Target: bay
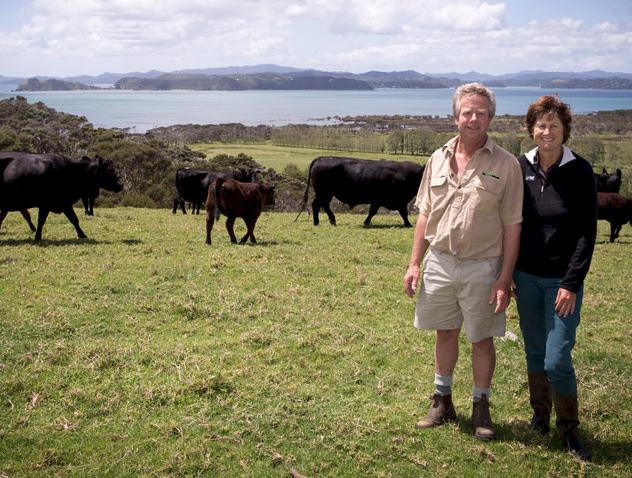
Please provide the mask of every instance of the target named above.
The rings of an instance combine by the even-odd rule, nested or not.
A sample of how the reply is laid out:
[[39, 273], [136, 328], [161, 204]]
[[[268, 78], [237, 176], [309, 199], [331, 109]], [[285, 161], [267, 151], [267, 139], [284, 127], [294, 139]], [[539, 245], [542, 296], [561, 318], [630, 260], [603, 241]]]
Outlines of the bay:
[[[274, 91], [249, 90], [245, 91], [185, 91], [181, 90], [161, 91], [99, 90], [75, 91], [15, 92], [16, 85], [0, 85], [0, 100], [18, 95], [26, 97], [30, 103], [41, 101], [56, 110], [84, 116], [96, 127], [129, 128], [131, 132], [143, 133], [152, 128], [180, 124], [214, 124], [238, 122], [246, 125], [329, 124], [337, 122], [336, 117], [367, 115], [427, 115], [444, 117], [451, 114], [451, 99], [454, 89], [379, 89], [368, 91], [314, 91], [310, 90]], [[570, 105], [574, 113], [579, 114], [620, 109], [632, 109], [632, 90], [602, 90], [590, 89], [554, 90], [532, 87], [494, 88], [497, 98], [497, 114], [524, 115], [530, 102], [545, 94], [558, 94], [561, 99]]]

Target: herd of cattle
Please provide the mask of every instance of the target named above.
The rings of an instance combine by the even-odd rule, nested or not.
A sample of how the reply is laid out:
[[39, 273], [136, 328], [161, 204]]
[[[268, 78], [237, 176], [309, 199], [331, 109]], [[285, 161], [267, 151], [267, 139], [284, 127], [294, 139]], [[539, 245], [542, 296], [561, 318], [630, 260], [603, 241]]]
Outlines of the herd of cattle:
[[[63, 213], [75, 228], [79, 238], [86, 238], [72, 206], [79, 200], [83, 201], [86, 214], [93, 214], [94, 199], [98, 197], [100, 188], [119, 193], [123, 188], [113, 162], [99, 157], [70, 158], [55, 154], [30, 154], [18, 152], [1, 152], [0, 157], [0, 226], [9, 211], [19, 211], [35, 234], [35, 241], [41, 241], [43, 227], [49, 212]], [[351, 207], [361, 204], [369, 204], [369, 212], [363, 224], [368, 225], [380, 207], [399, 212], [406, 227], [411, 227], [408, 217], [408, 204], [416, 195], [424, 170], [423, 166], [412, 162], [378, 161], [331, 156], [314, 158], [309, 168], [307, 184], [300, 210], [307, 207], [310, 183], [314, 191], [314, 198], [311, 205], [314, 225], [319, 225], [319, 210], [323, 208], [333, 226], [337, 222], [329, 205], [334, 197]], [[257, 171], [218, 172], [199, 169], [179, 169], [176, 174], [176, 194], [173, 204], [173, 214], [180, 208], [186, 215], [185, 201], [191, 203], [193, 213], [198, 212], [204, 203], [206, 212], [206, 243], [211, 245], [211, 232], [215, 221], [220, 213], [227, 217], [226, 227], [232, 242], [237, 242], [233, 229], [236, 218], [243, 218], [248, 231], [240, 242], [256, 242], [253, 229], [264, 206], [274, 204], [274, 185], [256, 180]], [[611, 225], [610, 242], [614, 242], [624, 224], [632, 222], [632, 200], [619, 195], [622, 179], [621, 169], [609, 174], [604, 168], [601, 174], [595, 173], [598, 195], [598, 218], [608, 221]], [[32, 224], [28, 208], [39, 208], [37, 227]]]

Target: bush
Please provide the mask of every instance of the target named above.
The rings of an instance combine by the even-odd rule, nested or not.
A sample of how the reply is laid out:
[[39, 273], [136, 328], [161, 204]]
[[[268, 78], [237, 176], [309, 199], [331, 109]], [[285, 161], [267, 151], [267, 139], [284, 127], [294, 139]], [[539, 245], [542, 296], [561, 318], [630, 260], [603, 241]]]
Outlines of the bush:
[[148, 196], [141, 193], [137, 193], [131, 192], [129, 193], [125, 193], [122, 195], [119, 205], [127, 207], [150, 208], [156, 208], [158, 205]]
[[307, 171], [302, 170], [292, 163], [286, 165], [281, 174], [286, 178], [290, 178], [297, 179], [301, 181], [307, 181]]

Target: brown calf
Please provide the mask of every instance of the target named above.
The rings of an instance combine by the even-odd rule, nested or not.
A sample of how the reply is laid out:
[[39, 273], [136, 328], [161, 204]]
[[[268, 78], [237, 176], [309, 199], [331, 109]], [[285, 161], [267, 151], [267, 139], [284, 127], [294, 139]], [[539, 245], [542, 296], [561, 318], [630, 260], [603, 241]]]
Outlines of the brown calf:
[[610, 242], [613, 242], [618, 237], [623, 225], [629, 222], [632, 226], [632, 200], [615, 193], [610, 193], [598, 192], [598, 219], [608, 221], [611, 227]]
[[246, 224], [247, 232], [240, 242], [244, 243], [249, 238], [252, 243], [256, 243], [254, 227], [264, 205], [274, 205], [274, 185], [261, 183], [244, 183], [231, 179], [219, 178], [214, 182], [209, 184], [206, 202], [206, 243], [211, 245], [211, 232], [216, 218], [221, 213], [227, 216], [226, 227], [232, 243], [237, 243], [233, 228], [236, 217], [241, 217]]

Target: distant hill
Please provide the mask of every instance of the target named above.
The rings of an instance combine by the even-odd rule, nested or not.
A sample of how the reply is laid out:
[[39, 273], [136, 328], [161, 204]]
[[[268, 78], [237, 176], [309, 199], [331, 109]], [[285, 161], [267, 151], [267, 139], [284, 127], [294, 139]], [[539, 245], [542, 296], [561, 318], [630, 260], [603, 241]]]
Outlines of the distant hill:
[[42, 80], [38, 78], [30, 78], [20, 83], [16, 91], [59, 91], [82, 90], [95, 90], [100, 88], [83, 84], [78, 82], [73, 82], [54, 79], [46, 79]]
[[[493, 87], [518, 86], [528, 87], [591, 88], [629, 89], [627, 81], [632, 81], [632, 73], [612, 72], [597, 70], [578, 72], [553, 72], [530, 70], [507, 74], [493, 75], [471, 71], [463, 73], [456, 72], [423, 74], [413, 70], [383, 72], [374, 70], [360, 73], [306, 69], [270, 64], [186, 69], [169, 72], [154, 70], [144, 72], [116, 73], [107, 72], [96, 76], [84, 75], [53, 79], [83, 85], [116, 85], [121, 89], [172, 89], [176, 88], [209, 90], [238, 89], [360, 89], [383, 88], [447, 88], [473, 81], [479, 81]], [[0, 84], [17, 84], [26, 79], [0, 76]], [[38, 77], [42, 81], [54, 78]]]
[[0, 75], [0, 84], [11, 85], [19, 84], [23, 79], [21, 78], [15, 77], [11, 77]]
[[330, 76], [304, 76], [278, 75], [267, 73], [254, 75], [216, 75], [212, 76], [196, 74], [166, 74], [154, 79], [142, 78], [123, 78], [115, 83], [115, 88], [119, 89], [140, 90], [168, 90], [177, 89], [200, 90], [336, 90], [369, 90], [373, 89], [367, 82], [346, 78], [337, 78]]
[[607, 78], [583, 79], [556, 79], [542, 82], [542, 87], [551, 88], [562, 88], [566, 89], [571, 88], [610, 89], [623, 90], [632, 90], [632, 80], [618, 77], [611, 77]]

